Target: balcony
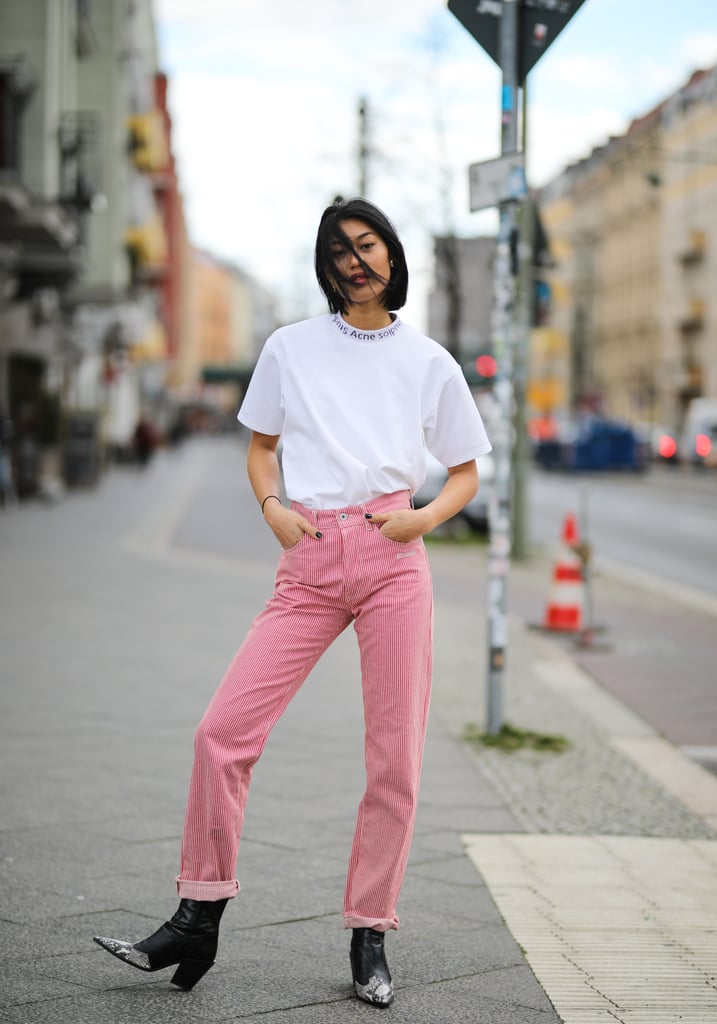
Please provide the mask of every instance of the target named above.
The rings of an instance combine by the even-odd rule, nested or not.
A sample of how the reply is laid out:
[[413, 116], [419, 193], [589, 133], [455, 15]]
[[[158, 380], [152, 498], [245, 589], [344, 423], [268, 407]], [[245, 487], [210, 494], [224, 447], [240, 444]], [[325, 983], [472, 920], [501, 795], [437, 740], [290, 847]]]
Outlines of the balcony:
[[705, 305], [704, 300], [693, 298], [690, 302], [688, 308], [679, 321], [678, 327], [683, 335], [695, 334], [704, 328], [705, 320]]
[[705, 259], [707, 241], [705, 232], [701, 230], [695, 230], [690, 232], [689, 240], [684, 250], [678, 253], [677, 258], [684, 268], [688, 268], [697, 265]]
[[132, 363], [153, 363], [165, 361], [168, 356], [168, 343], [165, 328], [159, 321], [154, 320], [146, 326], [144, 333], [129, 346], [129, 357]]
[[129, 149], [133, 163], [140, 171], [153, 175], [159, 175], [167, 169], [169, 157], [168, 145], [162, 116], [159, 110], [152, 110], [142, 114], [131, 115], [128, 120], [129, 142]]
[[686, 405], [691, 401], [704, 395], [704, 376], [702, 366], [688, 356], [682, 369], [681, 378], [678, 383], [678, 395], [682, 403]]
[[[63, 289], [81, 270], [83, 259], [81, 224], [77, 203], [65, 201], [65, 196], [52, 197], [35, 195], [24, 181], [20, 141], [23, 130], [26, 104], [33, 91], [35, 77], [25, 57], [0, 58], [0, 243], [4, 271], [12, 280], [13, 296], [23, 298], [42, 288]], [[62, 125], [59, 156], [62, 161]]]
[[16, 296], [23, 297], [42, 287], [63, 288], [72, 281], [82, 268], [83, 259], [80, 226], [77, 216], [56, 202], [37, 200], [16, 177], [2, 176], [0, 180], [0, 246], [12, 254], [7, 270], [17, 281]]
[[168, 245], [165, 231], [161, 219], [157, 216], [143, 225], [130, 227], [125, 234], [125, 244], [132, 268], [132, 274], [134, 282], [161, 283], [164, 279], [168, 269]]

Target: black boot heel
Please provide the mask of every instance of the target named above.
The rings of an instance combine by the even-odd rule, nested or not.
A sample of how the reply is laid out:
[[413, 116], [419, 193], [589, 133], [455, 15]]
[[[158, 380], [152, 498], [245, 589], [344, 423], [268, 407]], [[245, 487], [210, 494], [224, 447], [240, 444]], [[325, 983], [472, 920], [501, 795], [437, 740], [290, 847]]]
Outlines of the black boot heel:
[[384, 950], [384, 934], [370, 928], [354, 928], [350, 951], [350, 959], [355, 992], [360, 999], [381, 1008], [389, 1007], [394, 996], [392, 981]]
[[209, 970], [214, 965], [215, 961], [205, 961], [188, 959], [184, 959], [179, 964], [178, 968], [172, 978], [171, 983], [186, 991], [191, 990], [196, 984]]
[[179, 965], [172, 982], [182, 988], [189, 991], [214, 964], [217, 950], [219, 922], [228, 900], [210, 901], [198, 901], [182, 899], [174, 916], [146, 939], [136, 943], [105, 937], [95, 937], [94, 941], [111, 954], [129, 965], [147, 972], [153, 972], [174, 965]]

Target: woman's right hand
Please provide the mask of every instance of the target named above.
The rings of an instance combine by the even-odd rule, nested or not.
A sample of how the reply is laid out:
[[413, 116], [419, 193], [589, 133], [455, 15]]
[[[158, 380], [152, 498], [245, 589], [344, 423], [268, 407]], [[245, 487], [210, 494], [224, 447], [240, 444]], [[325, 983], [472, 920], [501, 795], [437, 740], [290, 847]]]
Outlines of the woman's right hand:
[[266, 503], [264, 514], [264, 518], [284, 550], [296, 546], [302, 539], [304, 534], [308, 534], [316, 539], [320, 539], [322, 535], [307, 519], [291, 508], [287, 508], [274, 499]]

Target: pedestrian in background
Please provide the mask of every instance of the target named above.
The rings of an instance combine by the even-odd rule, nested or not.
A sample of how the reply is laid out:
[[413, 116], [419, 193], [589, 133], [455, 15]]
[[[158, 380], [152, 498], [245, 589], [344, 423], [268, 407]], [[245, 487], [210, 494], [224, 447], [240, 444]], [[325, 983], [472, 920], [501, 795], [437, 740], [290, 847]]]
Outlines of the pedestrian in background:
[[[432, 663], [432, 583], [422, 536], [459, 512], [477, 492], [476, 457], [491, 450], [486, 432], [459, 365], [442, 346], [401, 321], [396, 311], [406, 303], [408, 272], [403, 247], [388, 217], [364, 199], [334, 202], [322, 215], [315, 246], [315, 269], [331, 313], [278, 329], [266, 342], [237, 418], [251, 431], [247, 461], [249, 479], [265, 520], [282, 547], [273, 593], [229, 667], [198, 728], [177, 885], [180, 904], [173, 918], [140, 943], [97, 936], [95, 941], [127, 963], [150, 972], [178, 963], [172, 982], [188, 990], [215, 962], [220, 916], [239, 888], [235, 873], [245, 803], [252, 770], [276, 721], [326, 648], [352, 622], [360, 648], [365, 727], [366, 789], [361, 799], [344, 894], [343, 923], [351, 931], [350, 956], [355, 993], [369, 1004], [387, 1007], [394, 995], [384, 949], [384, 933], [399, 927], [397, 905], [413, 831], [430, 692]], [[426, 448], [449, 469], [441, 494], [422, 509], [413, 509], [412, 496], [425, 479]], [[276, 453], [280, 438], [283, 446], [281, 471]], [[281, 473], [289, 505], [281, 501]]]
[[157, 440], [155, 431], [149, 419], [143, 414], [141, 414], [136, 424], [133, 436], [133, 442], [134, 456], [135, 460], [141, 468], [145, 468], [149, 463], [156, 447]]
[[0, 503], [3, 507], [17, 501], [13, 480], [13, 473], [11, 459], [11, 442], [14, 432], [11, 420], [5, 415], [4, 410], [0, 407]]

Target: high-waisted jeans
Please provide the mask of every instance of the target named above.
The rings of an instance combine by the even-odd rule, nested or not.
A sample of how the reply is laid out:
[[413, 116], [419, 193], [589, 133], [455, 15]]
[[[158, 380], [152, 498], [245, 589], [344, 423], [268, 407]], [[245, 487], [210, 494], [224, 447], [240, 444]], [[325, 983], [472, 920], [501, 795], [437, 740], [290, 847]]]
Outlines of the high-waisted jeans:
[[306, 534], [297, 545], [281, 553], [273, 595], [251, 626], [198, 727], [177, 886], [180, 897], [211, 901], [236, 895], [239, 887], [235, 874], [244, 810], [251, 774], [273, 726], [327, 647], [352, 621], [359, 643], [364, 707], [366, 788], [359, 807], [345, 890], [344, 926], [371, 927], [381, 931], [399, 927], [396, 906], [405, 870], [414, 824], [431, 686], [433, 608], [430, 570], [422, 538], [404, 544], [388, 539], [364, 514], [410, 507], [410, 493], [400, 492], [368, 501], [365, 505], [320, 511], [293, 504], [322, 534], [320, 540]]

